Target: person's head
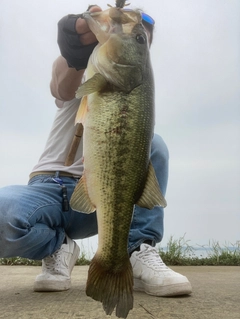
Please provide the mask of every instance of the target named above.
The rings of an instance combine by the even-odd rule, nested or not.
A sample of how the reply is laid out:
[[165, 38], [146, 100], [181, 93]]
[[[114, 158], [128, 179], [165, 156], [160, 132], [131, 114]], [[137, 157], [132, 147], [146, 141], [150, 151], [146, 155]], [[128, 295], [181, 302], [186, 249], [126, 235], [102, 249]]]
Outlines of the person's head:
[[142, 23], [146, 30], [147, 30], [149, 38], [149, 42], [150, 46], [151, 46], [153, 38], [153, 34], [155, 22], [153, 18], [146, 14], [147, 13], [142, 12]]
[[[149, 46], [151, 46], [153, 39], [153, 34], [155, 22], [153, 18], [141, 10], [139, 8], [139, 10], [141, 13], [142, 19], [142, 23], [144, 27], [147, 32], [148, 37], [149, 41]], [[133, 9], [130, 9], [126, 8], [128, 9], [124, 9], [124, 11], [130, 11]]]

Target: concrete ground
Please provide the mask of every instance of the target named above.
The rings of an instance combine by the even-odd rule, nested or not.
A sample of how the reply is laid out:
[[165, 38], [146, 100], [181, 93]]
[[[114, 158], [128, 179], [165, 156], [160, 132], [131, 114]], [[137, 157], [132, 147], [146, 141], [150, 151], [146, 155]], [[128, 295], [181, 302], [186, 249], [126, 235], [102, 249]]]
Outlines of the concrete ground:
[[[126, 319], [202, 319], [206, 318], [211, 319], [240, 319], [240, 267], [232, 267], [196, 266], [194, 267], [171, 267], [176, 271], [186, 275], [192, 284], [193, 290], [192, 295], [187, 297], [161, 298], [150, 296], [144, 293], [134, 292], [134, 307]], [[11, 319], [97, 319], [116, 318], [116, 315], [106, 316], [102, 308], [101, 303], [97, 302], [86, 296], [85, 291], [85, 286], [88, 268], [87, 266], [76, 266], [73, 271], [72, 276], [72, 287], [69, 291], [54, 293], [41, 293], [33, 292], [33, 283], [36, 275], [41, 272], [41, 267], [31, 266], [0, 266], [0, 318]]]

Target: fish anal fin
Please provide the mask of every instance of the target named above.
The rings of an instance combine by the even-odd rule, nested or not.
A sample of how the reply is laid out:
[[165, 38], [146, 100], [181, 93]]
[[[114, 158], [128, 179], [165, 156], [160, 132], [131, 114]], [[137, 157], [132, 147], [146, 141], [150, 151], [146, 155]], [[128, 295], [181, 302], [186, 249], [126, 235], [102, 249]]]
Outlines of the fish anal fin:
[[156, 206], [160, 206], [165, 207], [167, 206], [167, 203], [160, 189], [154, 169], [151, 162], [150, 161], [149, 166], [148, 173], [146, 182], [145, 187], [142, 194], [140, 198], [137, 202], [136, 204], [141, 207], [152, 209]]
[[129, 312], [133, 307], [133, 280], [132, 267], [130, 263], [128, 255], [126, 257], [126, 261], [124, 267], [116, 269], [107, 268], [98, 258], [96, 254], [91, 262], [89, 269], [86, 290], [86, 294], [90, 297], [97, 301], [102, 302], [103, 308], [107, 315], [111, 315], [116, 306], [116, 316], [120, 318], [126, 318]]
[[85, 176], [83, 175], [81, 179], [79, 181], [71, 197], [70, 201], [70, 205], [72, 209], [78, 212], [84, 213], [88, 214], [94, 212], [96, 209], [94, 205], [92, 203], [89, 197], [86, 186], [85, 180]]
[[87, 112], [87, 96], [83, 96], [83, 99], [82, 97], [81, 102], [78, 110], [76, 116], [75, 120], [75, 124], [79, 123], [83, 123], [84, 124], [85, 117]]
[[100, 73], [96, 73], [93, 77], [90, 78], [79, 87], [76, 92], [76, 98], [79, 99], [84, 96], [101, 90], [107, 85], [107, 81]]

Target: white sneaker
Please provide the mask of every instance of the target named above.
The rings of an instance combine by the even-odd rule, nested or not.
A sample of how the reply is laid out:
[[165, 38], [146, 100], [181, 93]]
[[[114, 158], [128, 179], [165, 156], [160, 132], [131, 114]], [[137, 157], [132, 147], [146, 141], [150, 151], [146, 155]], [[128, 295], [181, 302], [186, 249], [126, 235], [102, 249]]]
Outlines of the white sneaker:
[[192, 290], [191, 284], [186, 277], [180, 274], [175, 272], [169, 268], [165, 265], [154, 247], [143, 243], [140, 247], [140, 251], [133, 252], [130, 258], [131, 263], [133, 268], [134, 284], [134, 290], [147, 292], [145, 293], [156, 296], [173, 296], [180, 295], [191, 294]]
[[77, 244], [72, 240], [66, 236], [67, 244], [62, 244], [61, 248], [51, 255], [47, 257], [42, 260], [42, 273], [37, 276], [34, 283], [34, 291], [61, 291], [68, 290], [71, 286], [71, 273], [76, 262], [79, 256], [80, 250]]

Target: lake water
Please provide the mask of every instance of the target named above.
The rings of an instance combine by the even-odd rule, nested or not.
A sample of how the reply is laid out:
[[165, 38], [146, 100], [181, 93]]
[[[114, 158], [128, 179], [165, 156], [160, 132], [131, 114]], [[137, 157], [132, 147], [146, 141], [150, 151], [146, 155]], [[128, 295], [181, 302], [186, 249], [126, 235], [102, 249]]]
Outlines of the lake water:
[[[81, 240], [76, 240], [76, 241], [80, 248], [80, 256], [83, 252], [84, 254], [87, 259], [91, 259], [94, 255], [97, 250], [98, 242], [97, 236]], [[192, 252], [188, 252], [186, 253], [186, 257], [190, 257], [205, 258], [209, 256], [214, 253], [213, 248], [209, 247], [210, 246], [204, 246], [192, 247]], [[236, 247], [228, 247], [226, 248], [224, 244], [221, 248], [222, 249], [227, 249], [230, 251], [232, 251], [236, 250]], [[163, 251], [167, 251], [167, 247], [162, 247], [158, 243], [157, 248], [161, 248]], [[238, 249], [240, 250], [240, 244]]]

